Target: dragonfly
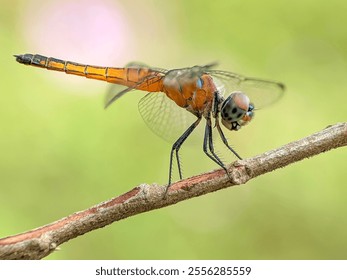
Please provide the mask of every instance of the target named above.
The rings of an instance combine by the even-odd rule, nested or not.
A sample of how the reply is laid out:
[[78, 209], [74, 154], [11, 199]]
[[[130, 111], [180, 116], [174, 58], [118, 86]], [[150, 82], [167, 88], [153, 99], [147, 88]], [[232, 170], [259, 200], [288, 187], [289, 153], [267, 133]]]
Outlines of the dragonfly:
[[[275, 102], [283, 95], [285, 87], [282, 83], [243, 76], [229, 71], [215, 70], [215, 63], [205, 65], [169, 70], [151, 67], [141, 64], [132, 63], [124, 67], [103, 67], [77, 63], [37, 54], [25, 54], [23, 55], [15, 55], [17, 63], [28, 65], [104, 81], [121, 86], [122, 90], [110, 95], [106, 101], [105, 107], [109, 106], [123, 95], [134, 90], [138, 90], [148, 92], [139, 102], [139, 111], [148, 126], [155, 132], [164, 137], [182, 120], [181, 116], [187, 111], [195, 117], [194, 121], [188, 125], [172, 146], [169, 161], [169, 177], [165, 192], [165, 196], [172, 183], [172, 178], [174, 158], [176, 158], [179, 178], [183, 179], [179, 150], [187, 139], [198, 126], [202, 119], [206, 119], [203, 141], [203, 150], [205, 154], [228, 174], [227, 168], [215, 150], [212, 131], [215, 127], [224, 145], [239, 159], [243, 159], [239, 155], [230, 145], [222, 129], [221, 124], [228, 130], [237, 131], [247, 124], [254, 118], [255, 110], [262, 108]], [[171, 113], [178, 110], [178, 114]]]

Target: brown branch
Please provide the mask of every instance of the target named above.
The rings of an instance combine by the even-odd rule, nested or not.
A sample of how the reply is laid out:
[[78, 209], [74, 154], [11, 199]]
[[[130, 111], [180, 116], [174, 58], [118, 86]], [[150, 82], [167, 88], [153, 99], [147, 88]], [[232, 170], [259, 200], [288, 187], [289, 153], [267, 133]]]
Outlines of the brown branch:
[[229, 178], [223, 170], [216, 170], [196, 176], [174, 183], [169, 190], [166, 199], [162, 199], [165, 188], [156, 184], [149, 185], [145, 184], [139, 185], [128, 192], [112, 199], [71, 215], [48, 225], [20, 234], [0, 239], [0, 259], [40, 259], [50, 254], [62, 243], [96, 229], [137, 214], [164, 207], [194, 197], [202, 195], [228, 187], [243, 184], [255, 177], [309, 157], [325, 152], [329, 150], [347, 145], [347, 123], [339, 123], [300, 140], [288, 144], [279, 148], [248, 159], [236, 161], [228, 167], [230, 174]]

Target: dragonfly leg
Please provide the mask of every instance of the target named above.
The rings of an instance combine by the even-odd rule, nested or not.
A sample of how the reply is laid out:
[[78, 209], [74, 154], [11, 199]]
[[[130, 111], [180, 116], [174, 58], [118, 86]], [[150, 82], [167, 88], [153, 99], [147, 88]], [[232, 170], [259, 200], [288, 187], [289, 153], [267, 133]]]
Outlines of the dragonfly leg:
[[217, 164], [225, 170], [227, 174], [227, 170], [224, 164], [220, 158], [217, 155], [214, 150], [214, 148], [212, 136], [212, 132], [211, 121], [210, 117], [207, 117], [206, 119], [206, 123], [204, 139], [203, 146], [203, 150], [207, 156], [211, 159]]
[[176, 160], [177, 162], [179, 177], [181, 181], [183, 178], [181, 164], [179, 154], [179, 148], [175, 150]]
[[174, 152], [175, 151], [178, 168], [180, 179], [182, 179], [182, 174], [180, 161], [178, 152], [180, 148], [184, 142], [198, 125], [199, 124], [201, 120], [201, 116], [199, 116], [197, 120], [183, 133], [173, 145], [171, 151], [170, 155], [169, 174], [169, 181], [165, 191], [164, 198], [166, 195], [169, 187], [170, 187], [172, 180], [172, 169]]
[[234, 149], [229, 145], [227, 140], [220, 126], [218, 116], [216, 119], [215, 126], [216, 126], [220, 136], [223, 142], [227, 147], [238, 159], [242, 160], [242, 159]]
[[219, 119], [219, 105], [222, 100], [220, 96], [218, 91], [217, 90], [214, 94], [213, 100], [212, 113], [213, 118], [215, 118], [215, 127], [216, 127], [223, 142], [227, 147], [235, 156], [241, 160], [243, 160], [242, 159], [233, 148], [229, 145], [227, 140], [220, 126]]

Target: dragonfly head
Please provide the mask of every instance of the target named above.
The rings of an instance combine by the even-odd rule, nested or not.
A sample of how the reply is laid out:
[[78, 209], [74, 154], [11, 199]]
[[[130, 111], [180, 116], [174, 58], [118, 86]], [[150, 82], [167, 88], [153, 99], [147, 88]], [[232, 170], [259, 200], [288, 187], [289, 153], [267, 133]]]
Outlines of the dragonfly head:
[[223, 101], [221, 107], [221, 112], [222, 122], [224, 126], [230, 130], [239, 130], [243, 126], [250, 122], [254, 116], [254, 105], [250, 101], [248, 97], [243, 93], [238, 91], [234, 92]]

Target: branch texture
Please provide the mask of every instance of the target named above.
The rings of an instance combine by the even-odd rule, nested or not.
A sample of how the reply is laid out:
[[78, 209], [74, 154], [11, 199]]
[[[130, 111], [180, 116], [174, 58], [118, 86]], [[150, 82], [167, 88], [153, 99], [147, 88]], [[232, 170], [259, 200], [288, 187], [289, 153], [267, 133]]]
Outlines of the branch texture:
[[243, 184], [251, 179], [274, 170], [338, 147], [347, 146], [347, 123], [339, 123], [302, 139], [288, 144], [276, 149], [248, 159], [236, 161], [228, 166], [229, 176], [221, 169], [199, 175], [174, 183], [170, 188], [165, 199], [163, 199], [165, 187], [154, 184], [142, 184], [121, 195], [82, 211], [78, 212], [47, 225], [24, 233], [0, 239], [0, 259], [40, 259], [50, 254], [61, 244], [86, 233], [134, 215], [171, 205], [184, 200], [219, 190], [224, 188]]

